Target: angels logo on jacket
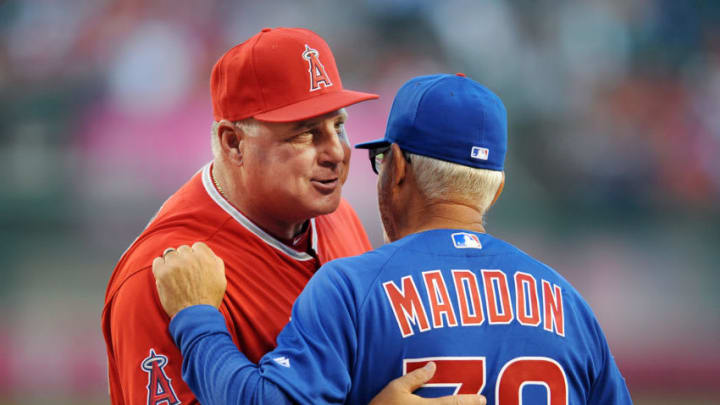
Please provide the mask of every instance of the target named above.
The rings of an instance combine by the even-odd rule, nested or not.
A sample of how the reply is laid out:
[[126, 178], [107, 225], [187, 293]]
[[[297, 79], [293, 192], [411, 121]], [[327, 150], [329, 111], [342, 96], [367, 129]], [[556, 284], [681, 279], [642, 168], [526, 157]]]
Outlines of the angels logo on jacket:
[[315, 49], [309, 47], [309, 45], [305, 44], [305, 49], [301, 56], [308, 61], [309, 67], [308, 71], [310, 75], [310, 92], [321, 89], [320, 84], [321, 84], [326, 88], [332, 86], [332, 83], [326, 71], [324, 66], [319, 59], [319, 52]]
[[148, 390], [147, 405], [179, 405], [180, 403], [171, 383], [171, 379], [165, 373], [164, 368], [167, 364], [168, 360], [166, 356], [156, 354], [155, 350], [151, 348], [148, 357], [143, 360], [140, 368], [149, 374], [147, 390]]

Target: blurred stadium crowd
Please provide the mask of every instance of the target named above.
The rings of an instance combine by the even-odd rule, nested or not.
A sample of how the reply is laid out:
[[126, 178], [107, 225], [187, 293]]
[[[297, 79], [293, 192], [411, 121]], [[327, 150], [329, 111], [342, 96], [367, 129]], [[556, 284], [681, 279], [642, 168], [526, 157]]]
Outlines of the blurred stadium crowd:
[[[522, 247], [568, 276], [595, 309], [633, 393], [718, 395], [720, 371], [720, 296], [717, 292], [720, 237], [720, 2], [696, 0], [591, 0], [579, 1], [419, 0], [309, 1], [153, 0], [0, 0], [0, 264], [0, 401], [67, 397], [70, 403], [106, 402], [104, 345], [99, 322], [106, 283], [117, 259], [167, 196], [210, 159], [209, 130], [212, 119], [208, 87], [210, 67], [225, 50], [267, 26], [304, 26], [321, 34], [333, 48], [346, 88], [380, 93], [382, 100], [351, 107], [348, 127], [353, 143], [373, 139], [383, 132], [393, 94], [406, 79], [419, 74], [463, 72], [499, 93], [509, 109], [510, 136], [507, 191], [488, 219], [489, 231]], [[374, 198], [375, 180], [363, 153], [355, 153], [345, 195], [355, 205], [376, 247], [382, 242]]]

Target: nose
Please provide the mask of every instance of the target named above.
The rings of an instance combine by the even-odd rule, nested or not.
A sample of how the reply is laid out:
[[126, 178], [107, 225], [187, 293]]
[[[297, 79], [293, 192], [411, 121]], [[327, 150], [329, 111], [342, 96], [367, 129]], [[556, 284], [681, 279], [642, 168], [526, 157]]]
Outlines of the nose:
[[319, 157], [321, 165], [334, 166], [345, 160], [346, 150], [343, 139], [337, 132], [333, 122], [331, 122], [323, 127], [323, 131], [322, 142], [319, 146]]

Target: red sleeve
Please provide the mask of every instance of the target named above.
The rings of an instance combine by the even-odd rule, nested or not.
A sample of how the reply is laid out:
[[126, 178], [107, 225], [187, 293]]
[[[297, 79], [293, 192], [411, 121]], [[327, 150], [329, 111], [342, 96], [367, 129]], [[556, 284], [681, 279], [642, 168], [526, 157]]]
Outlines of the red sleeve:
[[129, 277], [122, 285], [107, 305], [103, 321], [108, 349], [108, 368], [112, 405], [161, 405], [198, 404], [188, 387], [181, 378], [182, 362], [181, 355], [168, 331], [169, 319], [159, 303], [152, 273], [149, 267]]

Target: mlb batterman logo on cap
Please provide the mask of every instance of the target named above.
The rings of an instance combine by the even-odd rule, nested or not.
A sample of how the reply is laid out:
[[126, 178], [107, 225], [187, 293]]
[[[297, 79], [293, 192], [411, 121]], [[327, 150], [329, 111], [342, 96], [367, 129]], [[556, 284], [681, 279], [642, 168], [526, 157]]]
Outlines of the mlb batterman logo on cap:
[[507, 115], [505, 107], [499, 97], [485, 87], [462, 74], [439, 74], [413, 78], [402, 86], [395, 97], [388, 120], [385, 137], [375, 141], [359, 144], [354, 147], [362, 149], [374, 149], [396, 143], [403, 150], [411, 153], [472, 167], [499, 171], [503, 170], [507, 146]]
[[330, 48], [322, 38], [310, 30], [299, 28], [264, 28], [261, 32], [226, 52], [215, 65], [211, 74], [211, 91], [214, 119], [236, 121], [252, 117], [261, 121], [278, 122], [289, 122], [301, 120], [328, 113], [359, 102], [377, 98], [376, 94], [358, 92], [344, 89]]

